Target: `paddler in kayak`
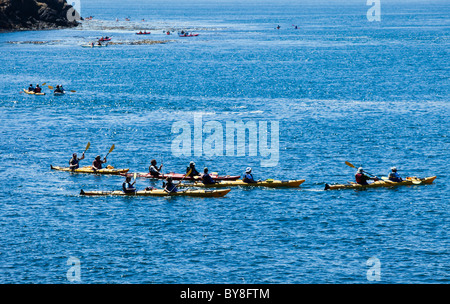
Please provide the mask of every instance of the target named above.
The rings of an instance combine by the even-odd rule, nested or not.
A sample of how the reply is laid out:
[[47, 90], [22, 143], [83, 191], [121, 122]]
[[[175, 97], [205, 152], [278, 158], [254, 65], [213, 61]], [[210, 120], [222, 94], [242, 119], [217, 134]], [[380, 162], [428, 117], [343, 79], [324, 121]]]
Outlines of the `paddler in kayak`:
[[377, 180], [379, 179], [375, 177], [372, 177], [366, 174], [362, 167], [359, 167], [357, 170], [357, 174], [356, 172], [355, 177], [356, 183], [357, 183], [361, 185], [368, 185], [367, 181], [370, 180], [378, 181]]
[[92, 164], [92, 168], [95, 170], [99, 170], [102, 169], [102, 164], [107, 162], [106, 156], [102, 162], [101, 157], [100, 155], [97, 155], [95, 159]]
[[398, 174], [397, 169], [396, 167], [392, 167], [391, 170], [391, 172], [389, 172], [388, 177], [389, 180], [395, 182], [401, 182], [403, 181], [402, 177]]
[[189, 167], [187, 167], [186, 172], [187, 173], [189, 173], [190, 170], [192, 172], [188, 175], [191, 177], [200, 176], [201, 174], [197, 171], [195, 167], [195, 164], [192, 160], [189, 165]]
[[54, 91], [54, 93], [64, 93], [64, 92], [61, 87], [60, 85], [57, 85]]
[[244, 177], [243, 178], [243, 182], [248, 183], [257, 183], [257, 181], [255, 181], [252, 174], [251, 175], [252, 169], [251, 167], [247, 167], [245, 171]]
[[136, 188], [134, 186], [136, 182], [135, 180], [132, 184], [131, 181], [131, 176], [127, 176], [125, 180], [122, 185], [123, 192], [126, 193], [134, 193], [136, 192]]
[[217, 182], [210, 176], [208, 172], [208, 168], [206, 166], [204, 169], [204, 174], [202, 176], [202, 180], [203, 184], [207, 185], [214, 184]]
[[75, 153], [73, 153], [72, 157], [69, 162], [69, 168], [72, 170], [78, 169], [79, 167], [79, 161], [83, 160], [85, 158], [85, 154], [84, 151], [81, 158], [77, 158], [77, 154]]
[[166, 180], [166, 183], [163, 183], [164, 191], [171, 193], [173, 193], [177, 192], [177, 188], [176, 187], [173, 183], [172, 177], [169, 176]]
[[30, 92], [34, 92], [34, 88], [32, 84], [31, 83], [29, 87], [28, 88], [29, 93]]
[[151, 160], [151, 165], [149, 167], [149, 173], [154, 177], [159, 177], [162, 173], [160, 172], [163, 166], [163, 164], [161, 164], [158, 168], [157, 165], [157, 161], [154, 159]]
[[34, 93], [41, 93], [41, 89], [39, 85], [40, 84], [37, 84], [34, 90]]

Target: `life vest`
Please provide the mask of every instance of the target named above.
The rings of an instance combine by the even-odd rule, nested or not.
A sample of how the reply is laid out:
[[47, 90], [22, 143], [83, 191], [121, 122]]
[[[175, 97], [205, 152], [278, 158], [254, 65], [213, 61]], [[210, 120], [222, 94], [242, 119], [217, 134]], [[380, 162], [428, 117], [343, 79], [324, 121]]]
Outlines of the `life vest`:
[[355, 179], [358, 184], [362, 185], [366, 185], [368, 184], [367, 181], [369, 178], [368, 176], [362, 173], [358, 173], [355, 175]]

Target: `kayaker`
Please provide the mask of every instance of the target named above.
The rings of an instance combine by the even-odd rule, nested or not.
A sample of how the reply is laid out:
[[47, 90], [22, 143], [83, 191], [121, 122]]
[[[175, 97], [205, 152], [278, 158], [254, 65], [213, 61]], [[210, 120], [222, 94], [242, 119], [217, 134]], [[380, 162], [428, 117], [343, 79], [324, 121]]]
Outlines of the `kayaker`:
[[357, 174], [356, 172], [355, 177], [356, 183], [357, 183], [361, 185], [368, 185], [367, 181], [369, 180], [373, 180], [375, 181], [379, 180], [375, 177], [372, 177], [366, 174], [361, 166], [357, 170]]
[[149, 172], [152, 176], [157, 177], [159, 177], [162, 173], [160, 172], [163, 166], [163, 164], [161, 164], [158, 168], [157, 165], [157, 161], [154, 159], [151, 160], [151, 165], [149, 167]]
[[190, 170], [192, 170], [190, 174], [188, 175], [191, 177], [193, 177], [201, 175], [196, 169], [195, 166], [195, 164], [192, 160], [189, 165], [189, 167], [187, 167], [186, 172], [187, 173], [189, 173]]
[[84, 151], [81, 158], [77, 158], [77, 154], [75, 153], [73, 153], [72, 157], [69, 162], [69, 168], [72, 170], [78, 169], [79, 167], [79, 161], [83, 160], [85, 158], [85, 154]]
[[59, 87], [62, 93], [66, 92], [65, 91], [62, 84], [60, 84]]
[[32, 84], [31, 83], [29, 87], [28, 88], [29, 93], [30, 92], [34, 92], [34, 88]]
[[173, 193], [177, 192], [177, 188], [176, 187], [173, 183], [172, 177], [168, 177], [166, 180], [166, 183], [163, 184], [164, 189], [166, 192]]
[[136, 192], [136, 188], [134, 186], [136, 182], [135, 180], [132, 184], [131, 181], [131, 176], [127, 176], [125, 181], [123, 182], [122, 187], [124, 193], [134, 193]]
[[102, 164], [107, 162], [106, 156], [102, 162], [101, 157], [100, 155], [97, 155], [95, 159], [92, 164], [92, 168], [95, 170], [99, 170], [102, 169]]
[[40, 84], [37, 84], [35, 89], [34, 90], [35, 93], [41, 93], [41, 89], [39, 85]]
[[278, 24], [277, 29], [280, 29], [280, 26]]
[[395, 182], [401, 182], [403, 181], [402, 177], [398, 174], [397, 169], [396, 167], [392, 167], [391, 170], [388, 175], [389, 180]]
[[63, 93], [63, 89], [62, 91], [60, 85], [57, 85], [54, 91], [56, 93]]
[[252, 174], [251, 175], [252, 170], [251, 167], [247, 167], [245, 171], [245, 173], [243, 177], [243, 182], [248, 183], [255, 183], [258, 181], [255, 181]]
[[209, 175], [208, 170], [208, 168], [205, 167], [204, 170], [204, 174], [202, 176], [202, 180], [203, 184], [214, 184], [217, 182]]

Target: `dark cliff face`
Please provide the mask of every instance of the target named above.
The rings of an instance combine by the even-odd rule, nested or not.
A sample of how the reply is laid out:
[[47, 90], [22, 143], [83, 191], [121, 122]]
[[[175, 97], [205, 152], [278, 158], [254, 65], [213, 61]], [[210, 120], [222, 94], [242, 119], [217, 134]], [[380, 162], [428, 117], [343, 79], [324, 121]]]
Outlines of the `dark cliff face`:
[[67, 4], [65, 0], [0, 0], [0, 30], [6, 31], [19, 30], [28, 30], [49, 29], [71, 27], [77, 26], [79, 23], [75, 20], [78, 19], [73, 10], [72, 6]]

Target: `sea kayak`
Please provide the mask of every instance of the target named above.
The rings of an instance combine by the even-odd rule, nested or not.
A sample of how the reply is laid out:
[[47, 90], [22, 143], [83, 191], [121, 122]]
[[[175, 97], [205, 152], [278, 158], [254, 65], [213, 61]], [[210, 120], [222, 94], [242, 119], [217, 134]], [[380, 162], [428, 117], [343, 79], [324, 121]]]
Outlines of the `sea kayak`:
[[361, 185], [356, 183], [328, 185], [327, 183], [325, 186], [325, 190], [348, 189], [363, 189], [367, 188], [388, 187], [405, 186], [409, 185], [432, 184], [436, 177], [437, 176], [421, 178], [413, 177], [408, 177], [401, 182], [395, 182], [387, 180], [379, 180], [374, 182], [367, 185]]
[[200, 187], [204, 188], [227, 187], [234, 187], [238, 186], [249, 187], [259, 187], [282, 188], [289, 188], [298, 187], [306, 180], [302, 179], [303, 180], [290, 180], [286, 181], [272, 180], [267, 180], [254, 183], [247, 183], [241, 180], [231, 181], [220, 181], [219, 183], [211, 184], [204, 184], [200, 182], [190, 183], [192, 184], [186, 183], [180, 184], [179, 187]]
[[[172, 172], [167, 174], [163, 174], [157, 177], [153, 176], [149, 173], [137, 173], [137, 177], [147, 178], [154, 179], [165, 179], [169, 177], [170, 177], [174, 180], [181, 180], [183, 179], [189, 181], [193, 181], [200, 180], [202, 176], [190, 177], [185, 177], [185, 174], [175, 173]], [[211, 177], [215, 180], [225, 180], [232, 181], [236, 180], [240, 178], [240, 176], [232, 176], [228, 175], [224, 176], [220, 176], [216, 174], [210, 174]], [[121, 174], [123, 175], [132, 176], [135, 174], [131, 173], [126, 173], [128, 174]]]
[[231, 191], [231, 189], [215, 190], [184, 190], [176, 192], [170, 193], [167, 192], [162, 189], [155, 189], [151, 190], [145, 190], [137, 191], [134, 193], [125, 193], [122, 191], [87, 191], [81, 190], [80, 195], [93, 196], [158, 196], [162, 197], [171, 196], [180, 196], [203, 197], [222, 197]]
[[23, 91], [27, 94], [32, 95], [36, 95], [41, 96], [46, 94], [42, 92], [40, 93], [36, 93], [32, 91], [28, 91], [27, 89], [23, 89]]
[[107, 44], [103, 45], [93, 44], [95, 45], [89, 44], [85, 45], [80, 45], [84, 48], [88, 48], [99, 47], [107, 47]]
[[200, 35], [198, 34], [179, 34], [179, 37], [194, 37]]
[[135, 34], [140, 35], [148, 35], [152, 33], [150, 32], [138, 32]]
[[129, 169], [119, 169], [111, 168], [109, 165], [109, 168], [105, 168], [98, 170], [91, 169], [93, 168], [89, 166], [82, 167], [74, 170], [72, 170], [68, 167], [52, 166], [51, 164], [51, 169], [54, 170], [71, 172], [78, 173], [102, 174], [115, 175], [125, 174], [125, 173], [129, 171]]
[[54, 92], [54, 96], [60, 96], [65, 95], [65, 92]]
[[110, 38], [100, 38], [99, 40], [100, 42], [109, 41], [112, 39]]

